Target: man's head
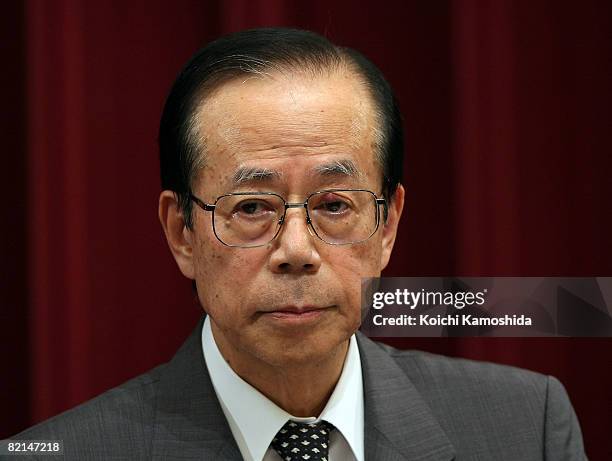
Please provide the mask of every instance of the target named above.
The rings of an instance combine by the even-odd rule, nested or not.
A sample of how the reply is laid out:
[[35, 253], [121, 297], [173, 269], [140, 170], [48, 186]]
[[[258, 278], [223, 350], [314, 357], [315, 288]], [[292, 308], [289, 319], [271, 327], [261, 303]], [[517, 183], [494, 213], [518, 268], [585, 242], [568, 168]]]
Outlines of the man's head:
[[[376, 67], [353, 50], [336, 47], [320, 36], [308, 32], [283, 29], [266, 29], [242, 32], [213, 42], [193, 57], [176, 82], [166, 103], [160, 129], [160, 145], [162, 188], [158, 213], [174, 256], [183, 274], [195, 281], [200, 302], [211, 319], [216, 341], [224, 354], [236, 367], [263, 366], [286, 368], [307, 361], [323, 361], [341, 349], [360, 323], [360, 289], [362, 277], [378, 276], [389, 260], [403, 205], [403, 189], [400, 184], [403, 146], [400, 116], [391, 90]], [[236, 209], [227, 211], [226, 218], [212, 220], [213, 211], [193, 207], [192, 195], [211, 205], [223, 194], [250, 192], [273, 192], [288, 202], [302, 202], [314, 192], [331, 189], [365, 189], [388, 201], [388, 211], [371, 237], [353, 244], [332, 245], [316, 237], [322, 233], [307, 222], [305, 208], [288, 208], [277, 237], [254, 248], [239, 248], [225, 245], [239, 215]], [[251, 228], [266, 226], [252, 218], [253, 209], [273, 213], [268, 201], [252, 201], [239, 212], [248, 216]], [[338, 206], [337, 195], [324, 195], [323, 207], [332, 211], [338, 225], [349, 221]], [[353, 216], [365, 216], [364, 204], [354, 209]], [[308, 210], [313, 215], [321, 208]]]

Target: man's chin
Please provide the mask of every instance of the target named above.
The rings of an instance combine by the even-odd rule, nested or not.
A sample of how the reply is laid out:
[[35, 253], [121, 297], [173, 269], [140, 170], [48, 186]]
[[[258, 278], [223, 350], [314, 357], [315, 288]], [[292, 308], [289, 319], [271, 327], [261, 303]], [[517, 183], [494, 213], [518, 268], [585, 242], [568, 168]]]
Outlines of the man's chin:
[[293, 337], [281, 336], [283, 337], [276, 336], [273, 340], [271, 337], [265, 346], [260, 348], [260, 356], [264, 361], [273, 366], [286, 370], [298, 368], [337, 359], [341, 356], [343, 360], [347, 350], [349, 337], [336, 335], [335, 337], [328, 335], [324, 338], [307, 335], [298, 335]]

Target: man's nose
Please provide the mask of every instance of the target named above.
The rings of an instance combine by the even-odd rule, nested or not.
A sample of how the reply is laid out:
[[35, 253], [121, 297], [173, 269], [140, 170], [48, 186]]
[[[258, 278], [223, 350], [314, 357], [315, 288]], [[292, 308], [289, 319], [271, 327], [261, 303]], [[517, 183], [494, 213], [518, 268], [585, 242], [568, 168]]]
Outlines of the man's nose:
[[273, 241], [274, 249], [270, 259], [271, 268], [273, 272], [286, 273], [315, 272], [319, 269], [321, 262], [320, 256], [317, 247], [317, 237], [313, 235], [312, 230], [307, 223], [306, 216], [306, 210], [303, 208], [289, 208], [286, 213], [285, 218], [277, 238]]

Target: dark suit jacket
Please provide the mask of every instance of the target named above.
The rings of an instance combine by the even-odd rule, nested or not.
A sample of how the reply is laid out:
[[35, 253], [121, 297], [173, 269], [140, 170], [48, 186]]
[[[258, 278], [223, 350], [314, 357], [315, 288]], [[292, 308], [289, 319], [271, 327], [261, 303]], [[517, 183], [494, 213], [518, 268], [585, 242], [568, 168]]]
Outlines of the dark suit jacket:
[[[515, 368], [444, 357], [416, 351], [401, 351], [372, 341], [358, 332], [358, 342], [363, 368], [365, 407], [365, 459], [374, 461], [407, 460], [574, 460], [585, 460], [580, 429], [574, 412], [562, 385], [554, 378]], [[203, 359], [200, 324], [169, 363], [160, 366], [88, 402], [18, 434], [12, 439], [63, 439], [66, 460], [238, 460], [242, 459], [214, 391]]]

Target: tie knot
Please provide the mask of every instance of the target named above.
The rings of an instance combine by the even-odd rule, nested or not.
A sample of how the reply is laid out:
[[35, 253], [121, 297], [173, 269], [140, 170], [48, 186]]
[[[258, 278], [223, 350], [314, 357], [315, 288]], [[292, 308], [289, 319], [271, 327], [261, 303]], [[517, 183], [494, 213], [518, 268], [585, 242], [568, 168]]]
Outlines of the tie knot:
[[284, 461], [327, 461], [328, 454], [329, 434], [335, 428], [332, 424], [325, 421], [321, 421], [316, 423], [303, 423], [290, 420], [281, 428], [272, 441], [271, 445]]

